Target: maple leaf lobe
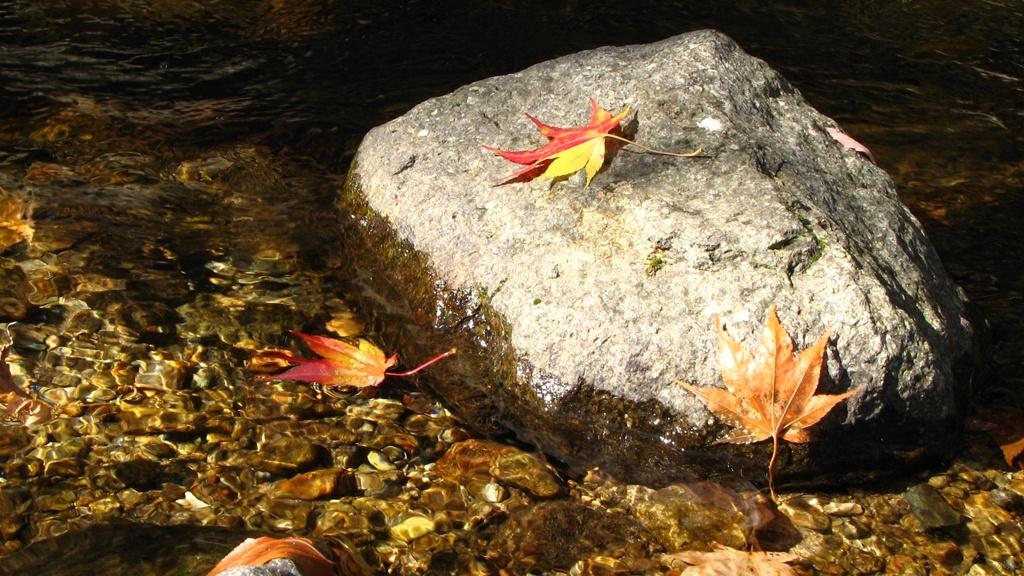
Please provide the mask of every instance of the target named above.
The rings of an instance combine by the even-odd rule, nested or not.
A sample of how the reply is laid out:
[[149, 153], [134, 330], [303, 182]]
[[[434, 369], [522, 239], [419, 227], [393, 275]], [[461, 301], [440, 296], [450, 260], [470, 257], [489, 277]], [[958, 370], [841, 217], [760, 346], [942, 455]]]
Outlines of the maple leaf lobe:
[[969, 429], [989, 432], [1002, 452], [1007, 465], [1024, 469], [1024, 414], [1019, 409], [1004, 408], [995, 410], [989, 409], [980, 410], [968, 420]]

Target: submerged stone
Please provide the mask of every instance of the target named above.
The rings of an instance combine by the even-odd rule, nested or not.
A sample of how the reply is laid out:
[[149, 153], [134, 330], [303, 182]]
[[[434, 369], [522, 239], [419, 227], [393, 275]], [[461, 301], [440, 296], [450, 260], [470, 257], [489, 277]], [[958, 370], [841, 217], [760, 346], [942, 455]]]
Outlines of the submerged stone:
[[[593, 50], [546, 62], [516, 74], [483, 80], [427, 102], [365, 136], [342, 194], [342, 209], [351, 215], [352, 264], [366, 309], [372, 309], [404, 359], [426, 357], [456, 345], [460, 355], [430, 369], [434, 387], [457, 413], [481, 432], [498, 433], [506, 426], [578, 471], [598, 467], [629, 480], [659, 483], [747, 471], [761, 482], [771, 446], [711, 446], [726, 430], [675, 378], [702, 386], [720, 386], [716, 316], [750, 349], [773, 305], [801, 348], [831, 329], [821, 393], [861, 389], [811, 431], [821, 441], [789, 446], [779, 481], [799, 476], [828, 481], [886, 473], [946, 452], [958, 433], [973, 336], [958, 288], [949, 280], [931, 245], [884, 172], [832, 138], [837, 123], [817, 112], [782, 77], [720, 33], [703, 30], [649, 45]], [[671, 158], [625, 146], [613, 152], [588, 189], [580, 176], [494, 186], [515, 167], [483, 148], [528, 149], [542, 144], [524, 111], [557, 126], [585, 125], [591, 97], [614, 114], [630, 106], [625, 133], [645, 146], [681, 153], [704, 148], [701, 158]]]
[[392, 520], [390, 528], [390, 534], [396, 539], [402, 542], [409, 542], [434, 531], [435, 527], [434, 521], [430, 518], [421, 513], [413, 512], [402, 512]]
[[550, 469], [534, 455], [526, 453], [519, 452], [497, 456], [489, 472], [498, 482], [519, 488], [539, 497], [551, 497], [557, 495], [561, 490], [561, 485]]
[[755, 493], [742, 494], [726, 487], [710, 482], [673, 485], [657, 490], [638, 486], [631, 489], [628, 500], [634, 515], [658, 540], [667, 551], [674, 552], [685, 550], [711, 550], [715, 544], [741, 549], [754, 539], [755, 533], [771, 519], [773, 514]]
[[310, 471], [296, 476], [281, 482], [275, 490], [284, 495], [290, 495], [301, 500], [314, 500], [326, 497], [352, 494], [357, 492], [356, 487], [357, 481], [354, 473], [348, 470], [333, 468]]
[[786, 500], [779, 505], [779, 510], [789, 518], [793, 525], [823, 533], [830, 531], [832, 525], [831, 518], [817, 503], [815, 498], [798, 496]]
[[470, 439], [452, 445], [446, 453], [436, 462], [435, 471], [440, 477], [465, 486], [471, 493], [477, 491], [492, 480], [491, 471], [497, 458], [503, 455], [519, 453], [514, 447], [487, 440]]
[[961, 524], [960, 514], [945, 500], [938, 490], [927, 484], [920, 484], [909, 488], [905, 494], [912, 513], [926, 530], [956, 526]]
[[252, 466], [256, 469], [280, 475], [291, 475], [309, 470], [327, 459], [327, 451], [324, 447], [301, 438], [281, 437], [272, 440], [263, 445], [252, 460]]
[[608, 514], [572, 501], [548, 501], [520, 510], [501, 526], [487, 546], [486, 556], [506, 568], [512, 574], [569, 568], [578, 558], [593, 554], [613, 554], [631, 546], [651, 547], [651, 536], [634, 520], [624, 515]]
[[472, 493], [478, 493], [492, 483], [492, 479], [500, 484], [521, 489], [535, 496], [545, 498], [555, 496], [563, 491], [562, 485], [550, 468], [536, 456], [519, 450], [513, 447], [486, 440], [470, 439], [452, 446], [444, 456], [437, 461], [435, 469], [438, 475], [443, 478], [465, 486]]

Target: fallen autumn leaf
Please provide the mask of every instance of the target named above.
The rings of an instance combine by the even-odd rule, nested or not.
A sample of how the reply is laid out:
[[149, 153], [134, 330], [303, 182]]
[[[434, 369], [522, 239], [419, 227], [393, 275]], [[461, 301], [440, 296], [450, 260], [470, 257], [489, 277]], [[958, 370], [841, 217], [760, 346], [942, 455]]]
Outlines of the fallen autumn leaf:
[[684, 574], [688, 576], [797, 576], [797, 573], [787, 564], [800, 558], [794, 554], [779, 552], [747, 552], [719, 546], [716, 550], [709, 552], [688, 551], [664, 555], [661, 560], [662, 564], [670, 568], [687, 565]]
[[1005, 408], [997, 410], [981, 410], [974, 416], [968, 419], [968, 428], [976, 430], [988, 431], [1002, 452], [1007, 465], [1024, 469], [1024, 413], [1018, 409]]
[[736, 429], [718, 441], [742, 444], [772, 439], [773, 449], [768, 471], [770, 491], [774, 499], [774, 468], [780, 438], [795, 443], [806, 443], [811, 439], [806, 429], [816, 424], [837, 404], [858, 391], [854, 390], [835, 395], [815, 394], [820, 378], [825, 347], [829, 337], [828, 330], [817, 343], [794, 356], [794, 346], [791, 337], [781, 325], [773, 305], [761, 340], [754, 355], [747, 352], [728, 334], [719, 319], [715, 318], [720, 340], [720, 368], [726, 388], [699, 387], [675, 380], [700, 399], [713, 413]]
[[41, 400], [32, 397], [18, 386], [14, 381], [7, 359], [10, 351], [10, 347], [4, 347], [0, 353], [0, 404], [5, 408], [8, 415], [12, 418], [20, 421], [27, 427], [42, 423], [51, 419], [52, 413], [50, 406]]
[[308, 539], [297, 537], [278, 538], [268, 537], [259, 538], [248, 538], [237, 546], [210, 571], [206, 576], [214, 576], [236, 567], [253, 566], [262, 566], [275, 559], [287, 559], [293, 561], [303, 576], [338, 576], [337, 565], [324, 556]]
[[456, 352], [454, 348], [407, 372], [396, 373], [386, 371], [397, 363], [397, 355], [386, 356], [377, 346], [364, 339], [356, 339], [356, 346], [340, 340], [292, 331], [292, 333], [305, 341], [312, 351], [322, 357], [315, 359], [309, 359], [276, 352], [264, 352], [261, 357], [281, 359], [299, 365], [273, 376], [260, 376], [258, 380], [279, 380], [286, 379], [318, 383], [331, 387], [363, 387], [374, 386], [383, 381], [386, 376], [409, 376]]
[[701, 155], [703, 149], [687, 154], [679, 154], [654, 150], [612, 133], [629, 112], [629, 108], [615, 116], [603, 109], [591, 97], [592, 115], [587, 126], [572, 128], [558, 128], [546, 124], [529, 114], [525, 114], [539, 129], [542, 135], [549, 139], [548, 143], [536, 149], [517, 151], [502, 150], [488, 146], [483, 147], [513, 162], [528, 166], [501, 180], [501, 184], [517, 181], [527, 181], [536, 178], [555, 178], [572, 175], [580, 170], [585, 170], [587, 175], [585, 187], [589, 187], [592, 180], [604, 163], [606, 151], [606, 139], [610, 138], [634, 145], [654, 153], [682, 157], [695, 157]]

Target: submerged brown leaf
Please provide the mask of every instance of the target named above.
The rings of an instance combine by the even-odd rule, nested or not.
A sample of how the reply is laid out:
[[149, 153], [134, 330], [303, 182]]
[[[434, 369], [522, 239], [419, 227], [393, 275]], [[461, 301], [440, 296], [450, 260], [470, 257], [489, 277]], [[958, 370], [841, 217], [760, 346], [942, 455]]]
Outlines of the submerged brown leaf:
[[709, 552], [688, 551], [662, 556], [661, 563], [670, 568], [686, 566], [684, 574], [688, 576], [797, 576], [796, 572], [787, 564], [798, 559], [795, 554], [778, 552], [747, 552], [725, 547], [718, 547], [715, 551]]
[[42, 423], [50, 420], [52, 415], [51, 407], [41, 400], [32, 397], [18, 386], [14, 381], [7, 360], [10, 348], [5, 346], [0, 353], [0, 404], [6, 411], [8, 417], [20, 421], [27, 427]]
[[795, 443], [806, 443], [811, 439], [806, 429], [818, 423], [835, 405], [854, 394], [857, 390], [835, 395], [816, 394], [829, 335], [828, 330], [817, 343], [794, 356], [794, 343], [780, 323], [773, 306], [755, 355], [747, 352], [726, 331], [716, 316], [716, 322], [720, 339], [720, 367], [726, 389], [695, 386], [676, 380], [704, 402], [708, 409], [735, 429], [717, 442], [749, 443], [773, 439], [773, 451], [769, 469], [769, 484], [774, 498], [773, 470], [780, 438]]
[[11, 194], [0, 186], [0, 251], [5, 250], [9, 247], [22, 241], [31, 243], [34, 235], [34, 228], [32, 220], [32, 206], [28, 201]]

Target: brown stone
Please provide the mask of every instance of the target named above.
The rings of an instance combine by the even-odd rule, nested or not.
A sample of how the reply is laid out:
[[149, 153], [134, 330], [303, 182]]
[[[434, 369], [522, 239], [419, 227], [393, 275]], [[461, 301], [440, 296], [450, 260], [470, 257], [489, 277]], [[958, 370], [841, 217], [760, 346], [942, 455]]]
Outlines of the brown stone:
[[351, 471], [336, 468], [313, 471], [301, 474], [281, 482], [276, 488], [276, 492], [282, 495], [289, 495], [301, 500], [313, 500], [330, 496], [339, 496], [358, 492], [355, 476]]

